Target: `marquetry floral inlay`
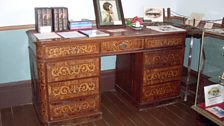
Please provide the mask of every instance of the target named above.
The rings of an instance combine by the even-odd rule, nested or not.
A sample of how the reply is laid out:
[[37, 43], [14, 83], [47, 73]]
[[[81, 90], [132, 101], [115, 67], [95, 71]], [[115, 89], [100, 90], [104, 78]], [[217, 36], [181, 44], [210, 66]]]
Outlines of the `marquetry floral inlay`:
[[144, 72], [144, 85], [151, 85], [157, 83], [166, 82], [168, 81], [179, 80], [181, 76], [181, 67], [177, 66], [178, 67], [174, 66], [176, 67], [161, 68], [157, 69], [145, 69]]
[[156, 99], [157, 100], [161, 98], [167, 98], [165, 97], [175, 96], [179, 94], [179, 84], [176, 82], [172, 82], [168, 83], [159, 85], [144, 87], [143, 90], [143, 99], [152, 100]]
[[179, 50], [171, 50], [167, 51], [155, 52], [151, 52], [144, 54], [144, 59], [145, 65], [180, 65], [182, 63], [183, 57], [183, 49]]
[[96, 110], [99, 103], [98, 103], [99, 101], [92, 98], [93, 99], [87, 99], [83, 101], [80, 101], [72, 103], [73, 104], [55, 105], [56, 106], [51, 105], [50, 107], [52, 114], [53, 118], [65, 117], [69, 117], [69, 115], [77, 115], [83, 112], [84, 112], [92, 110]]
[[146, 48], [152, 48], [159, 47], [170, 46], [183, 45], [184, 43], [183, 39], [181, 38], [174, 38], [176, 37], [172, 38], [171, 37], [169, 38], [162, 38], [158, 39], [160, 38], [154, 39], [146, 39], [145, 46], [146, 44]]
[[46, 47], [46, 53], [48, 58], [52, 58], [64, 56], [77, 55], [90, 54], [94, 54], [99, 53], [99, 46], [95, 43], [91, 44], [83, 44], [71, 46], [60, 46]]
[[57, 81], [62, 80], [73, 79], [83, 77], [87, 77], [97, 75], [99, 75], [99, 58], [94, 58], [96, 59], [90, 59], [78, 60], [74, 60], [70, 61], [60, 62], [49, 64], [47, 65], [48, 69], [48, 81]]
[[69, 98], [94, 94], [98, 94], [99, 90], [99, 79], [97, 78], [89, 78], [91, 79], [86, 79], [70, 81], [60, 82], [51, 84], [48, 86], [48, 90], [50, 99], [59, 100]]

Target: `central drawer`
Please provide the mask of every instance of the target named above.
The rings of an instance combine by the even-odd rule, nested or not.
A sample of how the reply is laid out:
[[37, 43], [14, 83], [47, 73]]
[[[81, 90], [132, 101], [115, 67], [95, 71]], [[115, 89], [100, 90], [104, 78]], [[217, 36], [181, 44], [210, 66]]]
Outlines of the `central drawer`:
[[100, 59], [98, 57], [96, 58], [83, 59], [67, 60], [63, 61], [51, 62], [47, 63], [47, 74], [48, 82], [60, 81], [65, 80], [82, 78], [86, 77], [97, 76], [99, 75], [99, 64]]
[[144, 47], [144, 39], [142, 38], [138, 38], [140, 39], [125, 39], [117, 40], [102, 42], [101, 45], [101, 52], [104, 53], [113, 53], [125, 51], [137, 50], [145, 48]]

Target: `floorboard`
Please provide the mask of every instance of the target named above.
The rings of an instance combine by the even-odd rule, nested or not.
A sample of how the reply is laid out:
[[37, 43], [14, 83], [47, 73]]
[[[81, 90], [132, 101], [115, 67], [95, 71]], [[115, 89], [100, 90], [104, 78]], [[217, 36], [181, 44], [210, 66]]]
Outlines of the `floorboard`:
[[[100, 120], [80, 125], [81, 126], [216, 126], [215, 124], [208, 120], [204, 118], [199, 116], [196, 112], [191, 109], [189, 105], [182, 101], [177, 102], [177, 103], [159, 107], [151, 108], [143, 111], [139, 111], [124, 97], [116, 91], [106, 92], [102, 93], [101, 98], [102, 103], [101, 104], [101, 109], [103, 113], [103, 118]], [[7, 108], [0, 110], [0, 126], [42, 126], [38, 119], [32, 104], [27, 104], [29, 105], [24, 105]]]

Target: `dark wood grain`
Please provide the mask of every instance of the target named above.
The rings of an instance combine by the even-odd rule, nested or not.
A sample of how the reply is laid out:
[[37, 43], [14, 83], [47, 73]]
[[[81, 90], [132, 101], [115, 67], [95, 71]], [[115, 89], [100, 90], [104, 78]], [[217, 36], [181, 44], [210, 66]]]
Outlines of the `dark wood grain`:
[[2, 126], [2, 116], [0, 111], [0, 126]]
[[1, 121], [2, 125], [3, 126], [16, 126], [14, 120], [13, 113], [12, 112], [12, 108], [11, 107], [9, 108], [3, 109], [1, 110], [1, 114], [2, 118], [1, 116], [2, 120], [1, 119], [2, 123]]
[[[17, 117], [15, 118], [14, 118], [15, 124], [18, 126], [39, 126], [41, 125], [39, 121], [33, 108], [32, 104], [28, 104], [28, 105], [13, 107], [12, 109], [14, 117]], [[26, 118], [29, 117], [29, 119]]]

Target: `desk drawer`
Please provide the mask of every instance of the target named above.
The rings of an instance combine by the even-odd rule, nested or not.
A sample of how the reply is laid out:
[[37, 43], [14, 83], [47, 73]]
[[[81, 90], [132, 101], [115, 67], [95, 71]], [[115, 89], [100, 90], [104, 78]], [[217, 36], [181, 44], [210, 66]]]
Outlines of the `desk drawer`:
[[102, 53], [109, 53], [125, 51], [136, 50], [143, 49], [144, 45], [143, 46], [144, 42], [144, 39], [143, 38], [141, 39], [130, 39], [120, 40], [112, 41], [102, 42], [101, 45], [101, 49]]
[[141, 102], [148, 102], [158, 100], [156, 101], [168, 98], [173, 98], [171, 97], [179, 96], [180, 90], [180, 81], [173, 81], [175, 82], [162, 83], [157, 85], [149, 86], [144, 86], [142, 90], [142, 93]]
[[181, 65], [183, 63], [184, 49], [185, 48], [180, 48], [182, 49], [168, 50], [162, 50], [151, 52], [144, 53], [144, 65], [155, 66], [168, 66], [173, 65], [171, 66], [177, 65]]
[[[38, 58], [53, 58], [66, 57], [71, 56], [86, 55], [95, 54], [99, 54], [99, 43], [87, 43], [83, 42], [83, 43], [72, 44], [60, 45], [55, 45], [43, 47], [39, 47], [37, 51], [42, 51], [38, 53]], [[45, 52], [45, 56], [44, 53], [41, 52]]]
[[64, 61], [54, 62], [47, 63], [47, 76], [48, 82], [60, 81], [65, 80], [73, 79], [86, 77], [97, 76], [99, 75], [99, 58], [88, 58], [90, 59], [86, 59], [68, 60]]
[[98, 94], [99, 94], [99, 78], [97, 77], [94, 78], [84, 79], [75, 80], [71, 81], [58, 82], [49, 84], [48, 87], [48, 92], [49, 100], [52, 101], [56, 101], [63, 100], [76, 97], [83, 96]]
[[85, 115], [90, 114], [95, 112], [99, 112], [100, 108], [100, 100], [99, 95], [95, 95], [97, 96], [88, 97], [75, 100], [69, 101], [65, 102], [67, 103], [59, 104], [50, 104], [49, 108], [50, 120], [55, 120], [66, 119], [77, 117], [81, 115]]
[[166, 47], [173, 46], [184, 45], [185, 40], [184, 39], [186, 38], [179, 36], [170, 36], [168, 37], [162, 37], [146, 38], [145, 41], [145, 46], [146, 50], [148, 48], [153, 48]]
[[170, 81], [181, 80], [182, 74], [182, 66], [174, 66], [172, 67], [158, 68], [150, 69], [146, 69], [145, 67], [144, 72], [143, 86], [144, 85], [154, 85], [160, 83], [162, 83]]

